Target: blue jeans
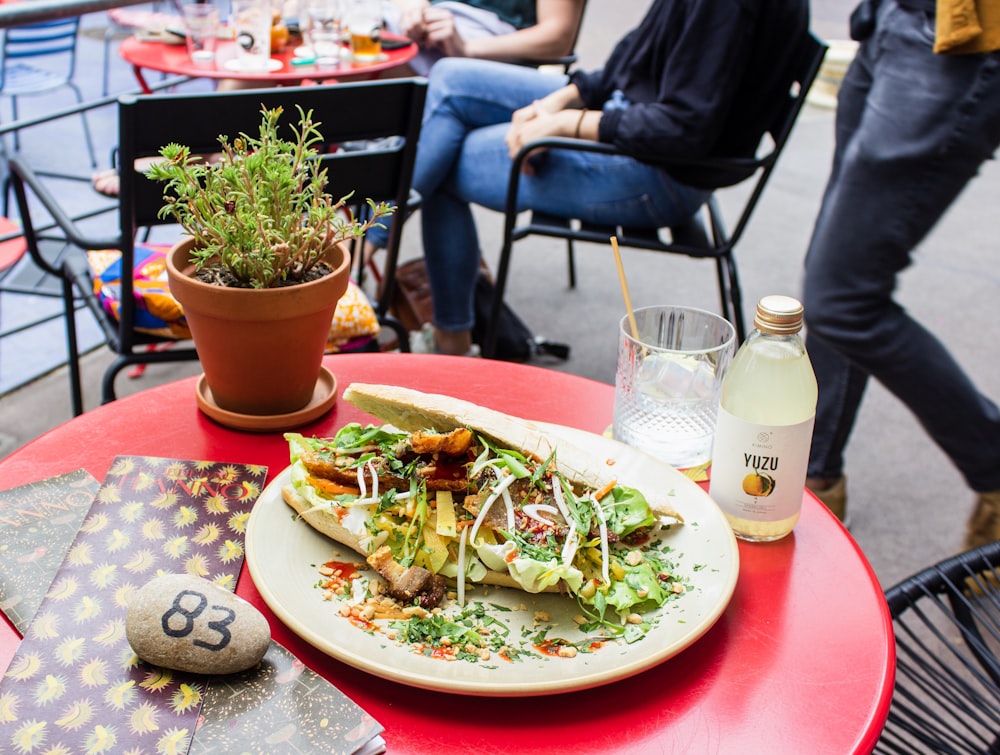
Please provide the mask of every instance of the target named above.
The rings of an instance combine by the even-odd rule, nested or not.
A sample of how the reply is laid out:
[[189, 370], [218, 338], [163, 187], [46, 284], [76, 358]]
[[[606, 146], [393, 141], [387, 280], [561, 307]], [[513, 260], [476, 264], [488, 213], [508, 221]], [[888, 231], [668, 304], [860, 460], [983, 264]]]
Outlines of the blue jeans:
[[[470, 203], [498, 211], [504, 210], [511, 161], [504, 140], [513, 112], [567, 84], [565, 76], [514, 65], [462, 58], [444, 58], [435, 65], [431, 76], [412, 185], [421, 195], [423, 244], [434, 303], [434, 324], [444, 331], [459, 332], [471, 329], [474, 322], [473, 291], [481, 254]], [[668, 226], [690, 217], [707, 197], [707, 192], [682, 185], [661, 170], [626, 157], [552, 151], [543, 155], [536, 165], [536, 175], [521, 179], [518, 210], [537, 209], [560, 217], [573, 217], [596, 223], [654, 227]], [[377, 246], [384, 244], [385, 232], [368, 237]]]
[[[898, 273], [911, 264], [913, 251], [1000, 142], [1000, 54], [948, 56], [933, 54], [934, 15], [901, 9], [894, 0], [883, 0], [874, 35], [862, 44], [842, 83], [836, 121], [836, 146], [832, 170], [806, 259], [804, 293], [808, 349], [819, 381], [819, 403], [808, 472], [811, 477], [836, 478], [843, 472], [843, 455], [869, 375], [878, 380], [913, 412], [927, 432], [951, 459], [974, 491], [1000, 490], [1000, 412], [994, 402], [980, 393], [942, 343], [892, 299]], [[981, 217], [982, 223], [996, 223], [993, 215]], [[995, 308], [995, 302], [979, 302], [983, 307]]]

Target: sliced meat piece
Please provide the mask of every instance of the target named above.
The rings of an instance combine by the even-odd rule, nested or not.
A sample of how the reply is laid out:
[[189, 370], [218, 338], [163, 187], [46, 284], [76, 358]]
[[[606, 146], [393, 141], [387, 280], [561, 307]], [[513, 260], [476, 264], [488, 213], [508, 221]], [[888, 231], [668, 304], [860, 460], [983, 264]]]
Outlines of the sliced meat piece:
[[429, 469], [426, 474], [422, 469], [417, 472], [426, 477], [426, 487], [428, 491], [445, 490], [455, 492], [467, 492], [474, 486], [466, 479], [446, 479], [430, 476], [435, 473], [433, 469]]
[[[481, 525], [493, 531], [504, 531], [508, 529], [506, 507], [503, 501], [498, 499], [492, 503]], [[466, 496], [462, 507], [474, 516], [478, 517], [481, 507], [488, 497], [484, 494]]]
[[[340, 466], [330, 459], [319, 454], [309, 453], [301, 455], [301, 460], [309, 473], [315, 477], [330, 480], [343, 485], [357, 487], [358, 483], [357, 469], [350, 467]], [[386, 465], [378, 458], [374, 460], [375, 470], [380, 482], [380, 489], [385, 490], [389, 488], [408, 490], [409, 482], [401, 477], [387, 473]]]
[[407, 604], [413, 603], [414, 598], [418, 600], [421, 607], [430, 609], [438, 605], [445, 596], [446, 584], [444, 578], [418, 566], [403, 567], [394, 559], [389, 546], [382, 546], [374, 553], [368, 557], [367, 562], [388, 582], [388, 592], [390, 596]]
[[418, 454], [429, 454], [438, 453], [450, 456], [460, 456], [466, 454], [473, 444], [474, 438], [472, 433], [468, 429], [460, 428], [447, 433], [430, 433], [419, 431], [412, 433], [410, 440], [413, 450]]

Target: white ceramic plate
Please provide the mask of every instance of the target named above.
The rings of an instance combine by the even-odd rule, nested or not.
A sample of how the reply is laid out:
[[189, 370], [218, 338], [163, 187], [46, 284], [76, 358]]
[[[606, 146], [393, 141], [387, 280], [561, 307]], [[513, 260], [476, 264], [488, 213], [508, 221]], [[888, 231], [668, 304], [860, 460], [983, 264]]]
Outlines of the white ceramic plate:
[[[534, 653], [509, 662], [495, 656], [487, 663], [449, 661], [418, 655], [410, 647], [398, 645], [381, 633], [365, 633], [338, 614], [338, 603], [324, 600], [318, 584], [318, 566], [332, 559], [353, 562], [361, 560], [358, 555], [313, 530], [282, 501], [280, 490], [290, 477], [286, 468], [263, 492], [252, 513], [246, 539], [248, 569], [262, 597], [278, 617], [299, 636], [333, 658], [378, 676], [421, 688], [482, 696], [530, 696], [590, 688], [637, 674], [672, 657], [699, 639], [723, 613], [734, 591], [738, 573], [738, 551], [732, 531], [720, 510], [701, 488], [674, 469], [616, 441], [562, 426], [547, 426], [551, 433], [591, 450], [602, 459], [613, 459], [619, 482], [643, 489], [658, 487], [673, 492], [671, 502], [686, 522], [663, 535], [676, 552], [679, 570], [691, 586], [681, 598], [647, 614], [655, 623], [643, 638], [631, 644], [618, 641], [569, 659]], [[486, 604], [489, 612], [509, 625], [512, 637], [520, 637], [522, 628], [532, 629], [536, 611], [547, 612], [555, 628], [549, 634], [572, 641], [584, 638], [571, 618], [580, 612], [574, 599], [553, 594], [532, 595], [518, 590], [490, 588], [485, 598], [479, 587], [466, 596]], [[495, 610], [491, 605], [505, 605], [510, 611]]]

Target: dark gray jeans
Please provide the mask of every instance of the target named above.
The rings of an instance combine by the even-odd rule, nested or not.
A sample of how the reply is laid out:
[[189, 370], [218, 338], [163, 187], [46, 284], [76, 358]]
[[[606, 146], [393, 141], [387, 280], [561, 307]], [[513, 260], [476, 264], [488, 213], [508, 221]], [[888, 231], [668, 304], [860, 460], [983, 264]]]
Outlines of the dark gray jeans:
[[[912, 252], [1000, 142], [1000, 54], [948, 56], [933, 54], [934, 15], [900, 8], [894, 0], [882, 0], [875, 33], [862, 44], [843, 81], [839, 97], [834, 162], [806, 260], [804, 295], [808, 350], [819, 381], [819, 401], [808, 475], [836, 479], [843, 471], [843, 455], [869, 375], [877, 379], [915, 414], [926, 430], [958, 467], [974, 491], [1000, 490], [1000, 412], [994, 402], [980, 393], [942, 343], [893, 300], [897, 275], [911, 263]], [[985, 317], [999, 305], [993, 301], [976, 302]], [[981, 218], [982, 223], [997, 223], [993, 214]]]

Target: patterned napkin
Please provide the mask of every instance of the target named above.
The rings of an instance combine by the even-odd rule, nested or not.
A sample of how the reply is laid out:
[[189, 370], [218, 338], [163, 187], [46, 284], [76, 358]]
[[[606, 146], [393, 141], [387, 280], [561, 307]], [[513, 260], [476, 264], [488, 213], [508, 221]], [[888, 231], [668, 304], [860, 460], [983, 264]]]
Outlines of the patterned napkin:
[[[0, 493], [0, 591], [5, 611], [26, 638], [0, 687], [0, 752], [40, 747], [45, 752], [82, 751], [211, 753], [291, 751], [303, 753], [375, 753], [385, 751], [381, 724], [274, 641], [257, 668], [229, 677], [196, 677], [158, 670], [138, 662], [124, 638], [124, 597], [160, 571], [195, 573], [232, 589], [243, 562], [244, 527], [267, 468], [138, 457], [117, 458], [95, 500], [98, 483], [83, 470]], [[45, 598], [38, 624], [27, 627]], [[76, 743], [81, 749], [59, 750]]]
[[152, 458], [117, 457], [0, 685], [0, 748], [21, 752], [187, 752], [195, 729], [207, 683], [198, 677], [150, 667], [137, 660], [125, 636], [125, 618], [130, 595], [158, 573], [185, 573], [210, 578], [219, 585], [233, 589], [242, 565], [244, 528], [267, 468]]
[[253, 670], [228, 677], [213, 677], [206, 695], [202, 716], [190, 751], [190, 755], [229, 755], [235, 751], [252, 752], [335, 753], [339, 755], [351, 755], [362, 752], [371, 754], [384, 752], [385, 744], [380, 735], [384, 727], [327, 681], [307, 668], [293, 654], [276, 642], [272, 642], [261, 664]]
[[24, 635], [58, 569], [77, 534], [99, 487], [99, 482], [83, 469], [74, 472], [0, 492], [0, 608], [19, 632]]

